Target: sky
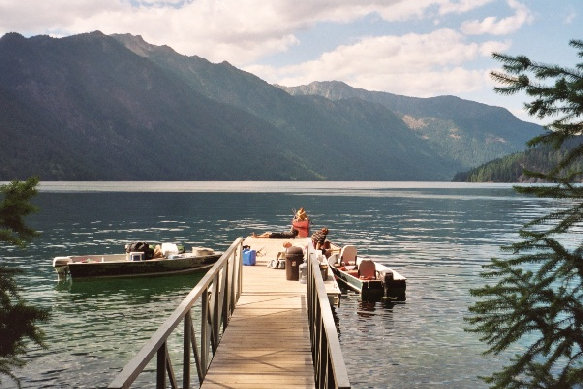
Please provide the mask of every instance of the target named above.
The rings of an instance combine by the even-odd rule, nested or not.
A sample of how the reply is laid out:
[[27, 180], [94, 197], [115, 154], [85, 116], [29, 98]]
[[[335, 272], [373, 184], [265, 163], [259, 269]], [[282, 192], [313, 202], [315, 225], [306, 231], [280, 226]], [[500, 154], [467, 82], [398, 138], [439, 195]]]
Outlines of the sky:
[[490, 72], [502, 66], [491, 57], [493, 52], [511, 55], [524, 55], [537, 62], [573, 66], [579, 61], [575, 50], [569, 46], [570, 39], [583, 39], [583, 0], [266, 0], [0, 0], [0, 33], [17, 32], [27, 37], [44, 34], [58, 38], [98, 30], [106, 34], [125, 33], [139, 35], [153, 45], [167, 45], [182, 55], [204, 57], [214, 63], [225, 61], [270, 83], [288, 86], [306, 85], [314, 81], [342, 81], [353, 87], [417, 97], [450, 95], [506, 108], [521, 119], [543, 124], [551, 122], [529, 117], [523, 109], [523, 103], [530, 100], [525, 95], [507, 96], [494, 93]]

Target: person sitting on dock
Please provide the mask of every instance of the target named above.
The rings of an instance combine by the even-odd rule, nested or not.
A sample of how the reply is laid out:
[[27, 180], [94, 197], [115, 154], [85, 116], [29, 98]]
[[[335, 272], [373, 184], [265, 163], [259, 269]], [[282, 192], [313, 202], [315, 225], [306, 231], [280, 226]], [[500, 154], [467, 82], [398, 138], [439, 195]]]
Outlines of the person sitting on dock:
[[308, 219], [307, 213], [303, 207], [302, 207], [295, 213], [294, 218], [294, 220], [299, 221], [309, 220]]
[[311, 238], [312, 242], [313, 245], [316, 250], [320, 250], [323, 249], [325, 240], [327, 235], [329, 231], [328, 228], [324, 227], [321, 230], [314, 233]]
[[255, 238], [265, 238], [286, 239], [292, 239], [297, 237], [298, 233], [299, 232], [295, 229], [290, 230], [292, 231], [286, 232], [266, 232], [260, 235], [255, 234], [257, 233], [252, 233], [252, 237]]
[[330, 241], [326, 239], [321, 247], [322, 253], [326, 258], [329, 258], [332, 253], [339, 250], [336, 250], [332, 249]]

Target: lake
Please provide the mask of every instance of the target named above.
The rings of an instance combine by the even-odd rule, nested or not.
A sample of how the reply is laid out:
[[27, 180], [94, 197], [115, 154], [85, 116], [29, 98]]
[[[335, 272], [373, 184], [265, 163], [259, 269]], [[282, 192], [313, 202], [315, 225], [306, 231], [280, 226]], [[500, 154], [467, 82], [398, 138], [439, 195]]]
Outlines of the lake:
[[[204, 246], [224, 250], [238, 237], [266, 231], [287, 230], [295, 208], [305, 207], [312, 221], [312, 229], [327, 226], [330, 230], [329, 238], [339, 244], [357, 244], [359, 254], [391, 266], [408, 278], [407, 299], [404, 303], [362, 302], [357, 294], [347, 291], [342, 295], [340, 306], [334, 310], [340, 335], [340, 343], [353, 388], [401, 388], [424, 387], [457, 388], [486, 387], [476, 376], [489, 374], [504, 363], [504, 357], [483, 357], [485, 347], [474, 334], [464, 332], [464, 318], [472, 301], [468, 291], [483, 284], [478, 272], [492, 257], [501, 256], [500, 246], [515, 241], [519, 226], [553, 206], [552, 201], [522, 196], [515, 193], [511, 185], [431, 182], [43, 182], [34, 201], [41, 211], [26, 220], [42, 234], [24, 250], [10, 247], [2, 253], [2, 263], [26, 271], [18, 279], [22, 296], [32, 304], [48, 307], [52, 310], [51, 321], [43, 325], [48, 349], [33, 348], [27, 357], [28, 365], [17, 373], [24, 388], [86, 388], [105, 387], [195, 285], [201, 275], [170, 276], [146, 279], [97, 281], [59, 284], [52, 266], [53, 256], [76, 254], [122, 253], [124, 244], [133, 241], [180, 241], [189, 250], [190, 246]], [[520, 350], [517, 345], [508, 355]], [[4, 378], [3, 386], [11, 384]]]

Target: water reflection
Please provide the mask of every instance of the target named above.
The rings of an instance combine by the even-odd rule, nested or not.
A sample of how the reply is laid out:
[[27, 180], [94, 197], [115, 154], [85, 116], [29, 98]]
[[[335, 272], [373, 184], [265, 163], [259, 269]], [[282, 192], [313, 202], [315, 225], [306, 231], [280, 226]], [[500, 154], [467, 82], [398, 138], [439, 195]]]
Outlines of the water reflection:
[[203, 271], [186, 274], [132, 278], [128, 277], [122, 278], [106, 278], [79, 280], [73, 281], [69, 279], [55, 284], [56, 291], [84, 298], [91, 298], [103, 296], [112, 296], [120, 294], [126, 297], [131, 296], [158, 295], [171, 294], [192, 289], [204, 275], [206, 270]]

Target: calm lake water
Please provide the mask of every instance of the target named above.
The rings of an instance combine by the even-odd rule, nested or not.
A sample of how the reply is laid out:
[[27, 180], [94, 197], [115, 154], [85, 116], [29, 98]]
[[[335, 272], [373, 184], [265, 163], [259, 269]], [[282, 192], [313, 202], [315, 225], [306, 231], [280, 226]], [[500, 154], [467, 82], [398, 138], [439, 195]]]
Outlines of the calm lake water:
[[[124, 243], [138, 240], [183, 242], [186, 246], [205, 246], [224, 251], [235, 238], [257, 232], [287, 230], [294, 208], [306, 207], [314, 228], [328, 226], [331, 240], [343, 244], [357, 244], [360, 254], [393, 267], [408, 278], [406, 302], [395, 304], [383, 301], [372, 303], [362, 302], [355, 293], [345, 292], [336, 311], [341, 346], [353, 388], [403, 388], [426, 387], [455, 388], [486, 387], [476, 376], [489, 374], [503, 364], [504, 358], [482, 356], [485, 347], [474, 334], [464, 332], [463, 317], [472, 301], [467, 290], [484, 284], [478, 273], [490, 258], [501, 255], [499, 247], [515, 240], [520, 226], [554, 204], [548, 201], [515, 194], [510, 185], [494, 184], [367, 182], [101, 182], [90, 183], [43, 182], [35, 202], [40, 208], [39, 213], [28, 219], [30, 225], [43, 233], [25, 249], [3, 248], [1, 262], [26, 271], [19, 279], [23, 297], [34, 304], [52, 308], [52, 319], [43, 326], [47, 336], [48, 349], [33, 349], [23, 370], [16, 372], [24, 388], [86, 388], [105, 387], [187, 294], [201, 276], [197, 275], [59, 284], [52, 268], [52, 257], [60, 255], [123, 252]], [[5, 378], [0, 386], [12, 386]], [[509, 349], [509, 355], [520, 349]]]

